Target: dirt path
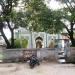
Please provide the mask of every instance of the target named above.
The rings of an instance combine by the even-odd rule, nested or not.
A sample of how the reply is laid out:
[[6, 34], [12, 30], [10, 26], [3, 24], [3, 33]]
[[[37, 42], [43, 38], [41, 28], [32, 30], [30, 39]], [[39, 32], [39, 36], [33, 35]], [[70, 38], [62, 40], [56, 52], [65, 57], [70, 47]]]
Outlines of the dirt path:
[[63, 64], [49, 63], [43, 63], [39, 66], [37, 66], [33, 69], [30, 69], [28, 64], [26, 62], [25, 64], [23, 63], [15, 64], [17, 63], [7, 63], [5, 64], [0, 64], [0, 75], [75, 75], [75, 65], [71, 64]]

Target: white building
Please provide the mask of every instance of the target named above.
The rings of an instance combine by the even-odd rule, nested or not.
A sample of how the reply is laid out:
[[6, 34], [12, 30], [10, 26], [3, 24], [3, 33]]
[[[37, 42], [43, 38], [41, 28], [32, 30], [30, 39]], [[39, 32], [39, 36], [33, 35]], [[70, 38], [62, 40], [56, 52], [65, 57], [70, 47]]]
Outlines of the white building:
[[58, 43], [61, 44], [61, 45], [63, 48], [64, 40], [60, 40], [58, 39], [62, 39], [62, 35], [58, 34], [55, 35], [43, 32], [31, 32], [28, 30], [24, 28], [20, 27], [19, 28], [15, 30], [15, 40], [17, 38], [21, 39], [24, 38], [28, 40], [28, 47], [26, 48], [42, 48], [49, 47], [49, 46], [51, 42], [52, 41], [57, 40]]

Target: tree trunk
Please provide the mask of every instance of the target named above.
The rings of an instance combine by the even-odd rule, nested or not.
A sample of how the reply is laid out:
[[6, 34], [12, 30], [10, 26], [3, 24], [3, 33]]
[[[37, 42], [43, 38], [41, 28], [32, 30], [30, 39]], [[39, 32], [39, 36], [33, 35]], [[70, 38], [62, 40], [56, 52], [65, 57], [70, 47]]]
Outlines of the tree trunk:
[[11, 48], [14, 48], [14, 28], [12, 28], [9, 22], [9, 20], [6, 20], [8, 24], [9, 30], [10, 28], [11, 36]]
[[72, 45], [71, 46], [75, 47], [75, 39], [73, 38], [73, 34], [70, 34], [70, 38]]
[[69, 34], [72, 45], [71, 46], [75, 47], [75, 40], [73, 36], [74, 33], [73, 30], [74, 23], [72, 21], [71, 23], [71, 29]]
[[75, 47], [75, 40], [73, 36], [73, 33], [71, 33], [69, 34], [72, 45], [71, 46]]
[[14, 48], [14, 30], [12, 28], [11, 33], [11, 47]]
[[4, 39], [7, 45], [7, 48], [10, 48], [11, 47], [9, 42], [3, 31], [3, 29], [0, 30], [2, 35], [2, 36]]
[[72, 47], [75, 47], [75, 39], [73, 39], [72, 41], [71, 39]]

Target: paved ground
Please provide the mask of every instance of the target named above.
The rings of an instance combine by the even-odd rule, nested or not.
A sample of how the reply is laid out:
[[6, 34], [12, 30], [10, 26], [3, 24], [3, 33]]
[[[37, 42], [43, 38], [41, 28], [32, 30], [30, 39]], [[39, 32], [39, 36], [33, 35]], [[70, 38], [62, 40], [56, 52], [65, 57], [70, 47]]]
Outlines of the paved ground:
[[0, 75], [75, 75], [75, 65], [73, 64], [65, 64], [51, 63], [50, 63], [45, 62], [41, 63], [41, 65], [37, 66], [33, 69], [30, 69], [28, 64], [26, 63], [17, 63], [19, 64], [15, 63], [11, 63], [1, 64], [0, 62]]

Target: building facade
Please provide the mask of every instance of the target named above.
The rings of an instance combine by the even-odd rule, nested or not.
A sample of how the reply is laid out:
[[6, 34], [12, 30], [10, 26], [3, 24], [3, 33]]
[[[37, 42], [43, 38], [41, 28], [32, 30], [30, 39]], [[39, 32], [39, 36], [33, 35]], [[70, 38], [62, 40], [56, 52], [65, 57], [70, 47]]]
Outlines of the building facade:
[[[64, 38], [62, 38], [63, 36], [59, 34], [51, 34], [44, 32], [32, 32], [24, 28], [20, 27], [19, 28], [15, 30], [15, 40], [16, 38], [23, 39], [27, 39], [28, 40], [28, 44], [27, 48], [43, 48], [50, 47], [50, 43], [52, 46], [53, 42], [52, 44], [53, 41], [55, 45], [58, 45], [60, 44], [63, 48], [64, 40], [59, 40]], [[57, 43], [58, 44], [56, 44], [56, 43]]]

